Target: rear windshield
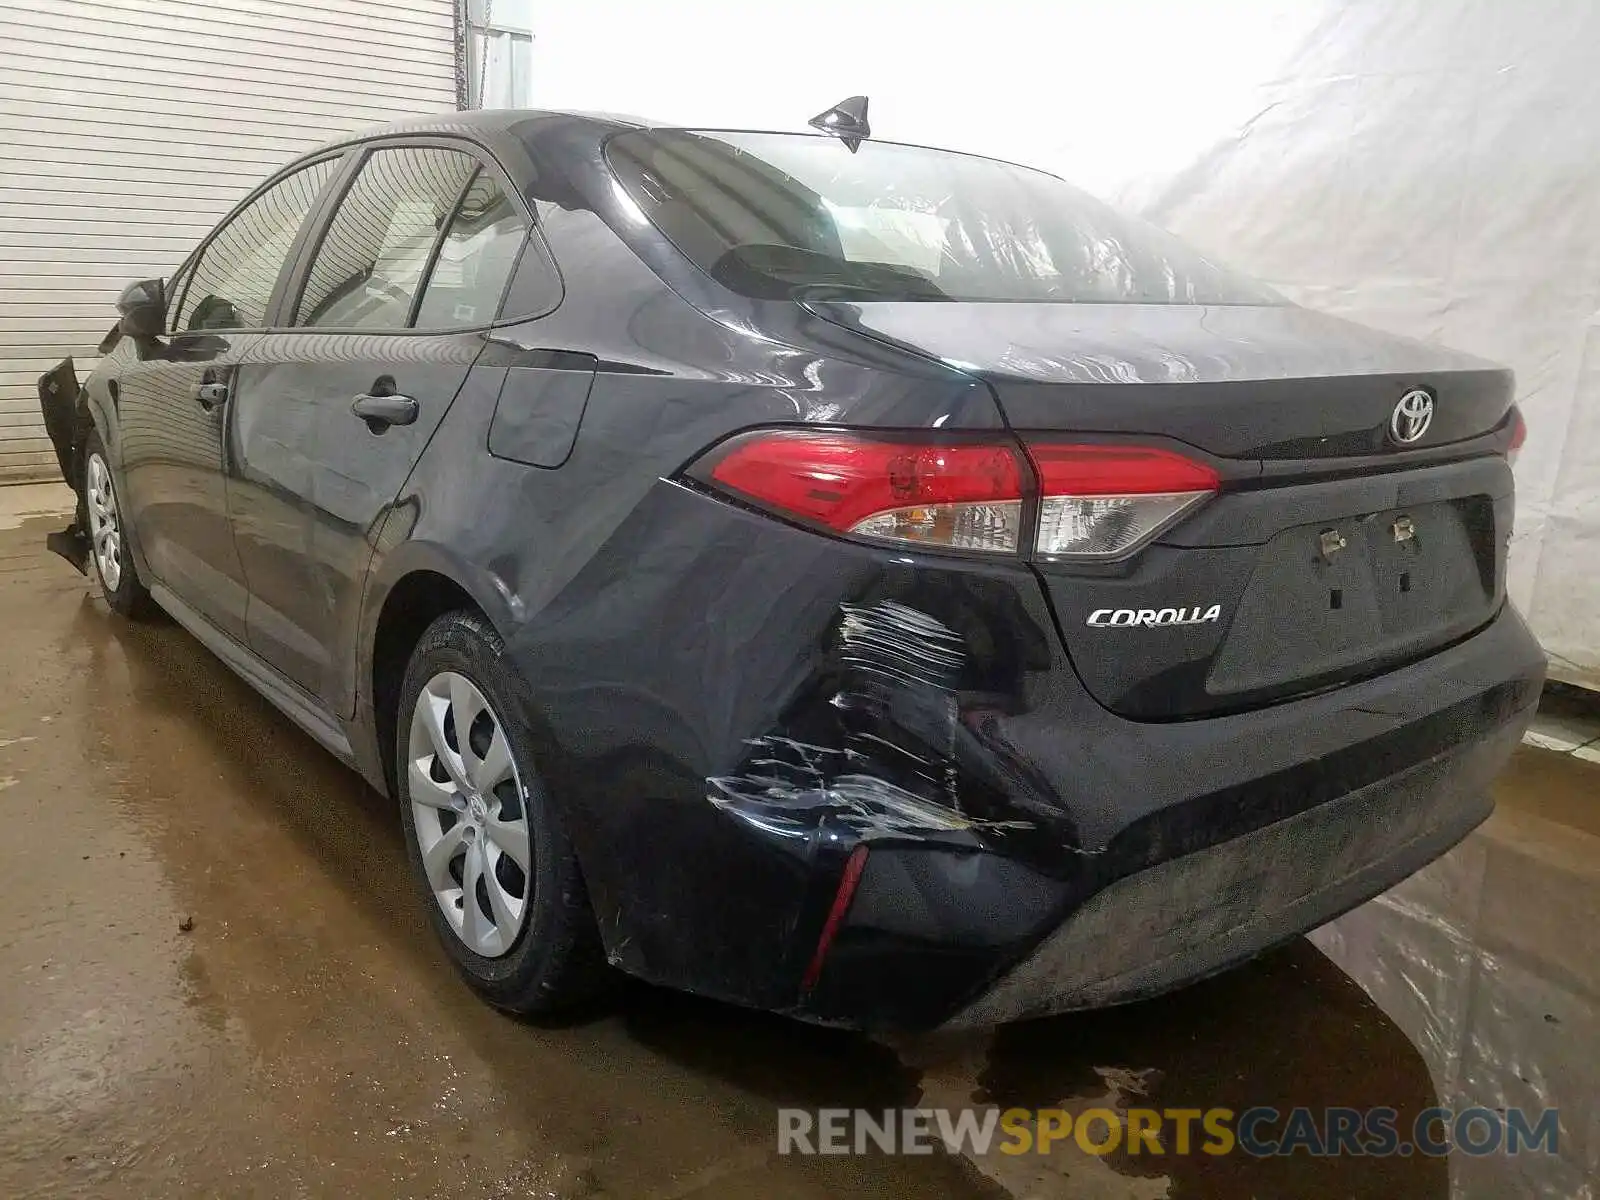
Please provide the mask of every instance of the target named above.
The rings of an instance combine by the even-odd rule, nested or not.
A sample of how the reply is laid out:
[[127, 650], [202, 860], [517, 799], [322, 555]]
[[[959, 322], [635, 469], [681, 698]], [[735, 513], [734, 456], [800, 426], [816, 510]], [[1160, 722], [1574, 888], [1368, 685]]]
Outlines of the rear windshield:
[[833, 137], [790, 134], [656, 130], [623, 133], [608, 142], [609, 160], [625, 191], [682, 253], [728, 288], [757, 298], [785, 298], [821, 292], [865, 300], [1097, 302], [1242, 305], [1284, 303], [1272, 290], [1210, 262], [1167, 233], [1116, 211], [1051, 175], [978, 156], [867, 140], [854, 155]]

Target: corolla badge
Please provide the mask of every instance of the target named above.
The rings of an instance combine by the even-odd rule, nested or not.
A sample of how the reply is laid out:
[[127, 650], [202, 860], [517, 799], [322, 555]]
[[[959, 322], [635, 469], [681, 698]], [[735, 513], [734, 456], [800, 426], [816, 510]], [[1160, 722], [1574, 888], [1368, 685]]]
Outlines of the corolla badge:
[[1404, 394], [1394, 408], [1389, 425], [1391, 437], [1397, 444], [1406, 445], [1416, 442], [1426, 433], [1434, 412], [1434, 397], [1427, 391], [1418, 387]]
[[1092, 627], [1158, 627], [1180, 625], [1196, 625], [1220, 621], [1221, 605], [1214, 604], [1204, 608], [1200, 606], [1181, 608], [1141, 609], [1125, 608], [1121, 609], [1103, 608], [1094, 610], [1087, 619], [1086, 624]]

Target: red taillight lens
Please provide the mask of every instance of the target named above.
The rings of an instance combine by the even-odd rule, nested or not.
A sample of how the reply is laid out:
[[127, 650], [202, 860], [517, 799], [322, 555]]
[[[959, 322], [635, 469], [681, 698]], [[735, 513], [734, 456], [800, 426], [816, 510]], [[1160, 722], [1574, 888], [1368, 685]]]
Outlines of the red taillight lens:
[[1512, 432], [1507, 454], [1508, 461], [1514, 465], [1526, 440], [1527, 434], [1527, 424], [1519, 408], [1514, 408]]
[[1060, 559], [1113, 560], [1131, 554], [1219, 488], [1219, 474], [1209, 466], [1165, 449], [1128, 445], [1030, 442], [1024, 448], [1011, 441], [913, 441], [852, 432], [784, 429], [751, 431], [715, 447], [689, 471], [698, 480], [764, 509], [843, 534], [884, 542], [1015, 555], [1022, 544], [1021, 519], [1025, 496], [1039, 494], [1036, 552]]
[[1030, 442], [1027, 448], [1040, 480], [1041, 502], [1036, 550], [1041, 556], [1083, 560], [1113, 560], [1135, 552], [1188, 511], [1216, 493], [1220, 479], [1215, 469], [1165, 449], [1135, 446]]
[[713, 485], [763, 507], [840, 532], [881, 540], [957, 549], [1010, 553], [1018, 551], [1024, 470], [1016, 451], [1006, 445], [886, 441], [847, 433], [784, 430], [755, 432], [731, 440], [697, 466], [696, 473]]

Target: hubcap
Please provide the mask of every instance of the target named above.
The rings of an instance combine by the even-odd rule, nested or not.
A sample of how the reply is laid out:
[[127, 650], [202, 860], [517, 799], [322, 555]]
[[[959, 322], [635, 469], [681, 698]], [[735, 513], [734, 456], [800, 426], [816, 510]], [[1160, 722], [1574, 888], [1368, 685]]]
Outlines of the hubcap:
[[98, 572], [107, 589], [114, 592], [119, 587], [122, 568], [120, 526], [115, 494], [109, 469], [101, 455], [96, 453], [90, 456], [87, 469], [87, 507], [92, 548]]
[[432, 676], [417, 698], [410, 727], [407, 762], [409, 794], [423, 868], [438, 904], [460, 941], [483, 957], [497, 957], [510, 952], [527, 918], [532, 888], [530, 837], [522, 783], [501, 723], [480, 690], [467, 678], [451, 671]]

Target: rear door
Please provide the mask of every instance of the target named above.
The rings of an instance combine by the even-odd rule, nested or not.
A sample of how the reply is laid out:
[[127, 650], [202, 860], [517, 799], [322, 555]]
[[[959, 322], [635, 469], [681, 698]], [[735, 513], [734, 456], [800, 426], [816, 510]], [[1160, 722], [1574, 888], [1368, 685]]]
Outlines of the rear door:
[[483, 329], [494, 320], [506, 285], [532, 223], [500, 170], [463, 143], [415, 141], [377, 143], [366, 149], [325, 229], [305, 249], [297, 280], [282, 302], [281, 329], [265, 334], [237, 376], [230, 504], [235, 535], [251, 596], [247, 622], [249, 643], [258, 654], [336, 712], [349, 712], [353, 699], [340, 648], [352, 641], [374, 535], [484, 346]]
[[260, 191], [219, 226], [175, 282], [166, 337], [138, 345], [114, 381], [119, 433], [111, 452], [121, 469], [121, 502], [152, 576], [213, 624], [243, 640], [247, 592], [228, 517], [224, 462], [228, 395], [235, 373], [259, 339], [285, 264], [321, 192], [336, 171], [337, 156], [299, 167]]

